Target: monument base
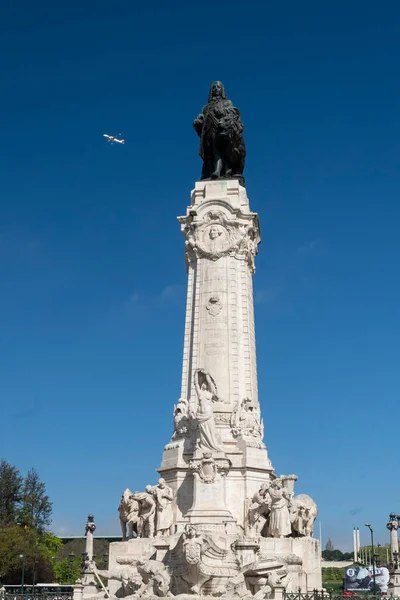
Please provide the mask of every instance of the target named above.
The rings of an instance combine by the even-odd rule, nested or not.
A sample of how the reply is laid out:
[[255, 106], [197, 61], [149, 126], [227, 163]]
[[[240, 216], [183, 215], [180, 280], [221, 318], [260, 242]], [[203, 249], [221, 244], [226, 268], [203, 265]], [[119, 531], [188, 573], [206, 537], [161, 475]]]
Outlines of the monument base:
[[[321, 571], [321, 556], [319, 540], [310, 537], [288, 538], [261, 538], [238, 537], [237, 532], [228, 532], [226, 526], [221, 524], [220, 528], [216, 525], [204, 525], [196, 526], [199, 552], [198, 557], [198, 574], [191, 574], [192, 579], [197, 577], [204, 587], [203, 591], [212, 596], [216, 594], [213, 590], [212, 581], [226, 578], [226, 583], [230, 579], [239, 581], [238, 586], [244, 590], [254, 593], [254, 582], [263, 577], [263, 569], [270, 573], [272, 569], [279, 573], [284, 569], [288, 573], [285, 587], [287, 592], [307, 592], [322, 588]], [[194, 566], [186, 562], [184, 547], [185, 534], [177, 533], [164, 538], [137, 538], [124, 542], [111, 543], [109, 549], [109, 571], [115, 571], [126, 565], [135, 565], [138, 561], [147, 562], [157, 568], [164, 566], [173, 579], [185, 580]], [[109, 579], [109, 590], [111, 595], [121, 594], [121, 582]], [[204, 545], [211, 545], [213, 549], [211, 554], [206, 551], [203, 558]], [[184, 596], [178, 586], [179, 598]], [[205, 566], [202, 572], [202, 559]], [[196, 594], [190, 594], [192, 600]], [[203, 571], [208, 575], [202, 576]]]

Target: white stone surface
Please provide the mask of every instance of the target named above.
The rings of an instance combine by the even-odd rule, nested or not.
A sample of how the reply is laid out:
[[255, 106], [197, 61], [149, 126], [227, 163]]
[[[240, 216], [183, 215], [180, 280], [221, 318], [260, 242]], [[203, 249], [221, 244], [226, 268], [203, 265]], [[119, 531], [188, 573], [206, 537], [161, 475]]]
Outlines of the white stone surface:
[[[235, 404], [249, 396], [257, 406], [258, 402], [255, 343], [252, 278], [254, 259], [260, 239], [258, 217], [250, 211], [246, 192], [237, 181], [219, 181], [215, 182], [198, 182], [192, 194], [192, 202], [185, 216], [179, 218], [186, 243], [186, 257], [188, 269], [188, 285], [181, 396], [195, 404], [194, 374], [197, 368], [206, 369], [216, 381], [221, 404], [220, 409], [229, 408], [230, 414]], [[219, 310], [212, 309], [213, 302]], [[214, 239], [215, 231], [220, 235]]]
[[[185, 255], [188, 277], [181, 394], [173, 409], [173, 430], [170, 442], [165, 446], [159, 472], [166, 483], [162, 494], [150, 485], [145, 492], [132, 494], [141, 504], [149, 496], [162, 496], [167, 512], [166, 527], [157, 527], [157, 512], [152, 516], [161, 537], [153, 537], [153, 527], [149, 527], [142, 507], [139, 511], [138, 538], [110, 545], [110, 572], [123, 568], [132, 573], [132, 587], [139, 576], [139, 589], [135, 595], [164, 596], [167, 590], [174, 594], [190, 594], [194, 597], [227, 593], [241, 597], [249, 593], [281, 599], [284, 591], [308, 591], [321, 588], [321, 554], [318, 540], [312, 538], [312, 528], [317, 512], [315, 502], [307, 495], [294, 496], [295, 475], [277, 477], [271, 464], [263, 438], [264, 430], [258, 396], [252, 279], [254, 272], [254, 261], [260, 239], [258, 216], [251, 211], [245, 189], [235, 180], [197, 182], [185, 215], [179, 219], [185, 239]], [[112, 580], [109, 591], [115, 594], [120, 584]], [[250, 519], [250, 513], [254, 519], [261, 518], [257, 526]], [[144, 576], [147, 567], [155, 572]]]

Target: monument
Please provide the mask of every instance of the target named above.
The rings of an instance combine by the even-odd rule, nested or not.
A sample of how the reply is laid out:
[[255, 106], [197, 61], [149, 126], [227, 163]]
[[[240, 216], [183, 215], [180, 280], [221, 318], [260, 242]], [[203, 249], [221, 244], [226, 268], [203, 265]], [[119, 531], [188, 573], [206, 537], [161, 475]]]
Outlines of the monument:
[[389, 591], [392, 596], [400, 596], [400, 568], [399, 553], [398, 530], [400, 523], [400, 515], [396, 515], [395, 513], [390, 513], [389, 517], [389, 521], [387, 524], [387, 528], [390, 532], [390, 555], [389, 572], [390, 576]]
[[119, 507], [123, 541], [110, 544], [109, 569], [99, 573], [109, 579], [109, 594], [121, 597], [164, 597], [185, 595], [218, 597], [279, 598], [287, 591], [309, 591], [321, 587], [320, 545], [313, 535], [313, 526], [317, 513], [317, 506], [309, 495], [293, 493], [297, 475], [276, 475], [263, 440], [264, 428], [258, 396], [253, 296], [253, 278], [260, 234], [258, 215], [251, 211], [243, 176], [246, 153], [240, 111], [227, 99], [222, 82], [213, 82], [207, 102], [193, 125], [200, 139], [200, 155], [203, 161], [201, 180], [196, 183], [186, 213], [178, 218], [185, 241], [185, 257], [188, 279], [181, 388], [180, 398], [173, 408], [173, 432], [162, 454], [158, 483], [146, 486], [145, 491], [123, 491]]

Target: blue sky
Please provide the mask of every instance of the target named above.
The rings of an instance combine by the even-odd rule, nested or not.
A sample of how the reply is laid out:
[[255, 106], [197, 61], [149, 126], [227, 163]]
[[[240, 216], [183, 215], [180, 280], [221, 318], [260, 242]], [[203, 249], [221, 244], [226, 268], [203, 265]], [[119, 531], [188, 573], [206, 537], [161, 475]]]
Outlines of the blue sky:
[[[399, 276], [400, 116], [399, 44], [400, 4], [396, 1], [225, 1], [135, 3], [129, 0], [56, 3], [15, 1], [0, 8], [1, 135], [0, 306], [0, 388], [2, 412], [1, 455], [24, 472], [34, 465], [45, 482], [54, 505], [54, 531], [80, 534], [89, 510], [95, 514], [99, 534], [118, 533], [116, 510], [121, 490], [155, 482], [162, 451], [171, 436], [173, 403], [179, 398], [186, 285], [183, 242], [176, 216], [184, 213], [193, 186], [201, 171], [197, 137], [190, 124], [207, 99], [210, 82], [220, 78], [243, 116], [248, 154], [245, 175], [252, 208], [260, 214], [262, 239], [254, 282], [259, 383], [267, 447], [277, 472], [299, 474], [297, 491], [310, 493], [319, 504], [324, 543], [329, 535], [337, 547], [349, 547], [353, 525], [374, 524], [380, 544], [386, 542], [387, 513], [399, 510], [400, 483], [397, 473], [397, 409], [399, 396], [400, 282]], [[126, 146], [108, 146], [101, 134], [122, 132]]]

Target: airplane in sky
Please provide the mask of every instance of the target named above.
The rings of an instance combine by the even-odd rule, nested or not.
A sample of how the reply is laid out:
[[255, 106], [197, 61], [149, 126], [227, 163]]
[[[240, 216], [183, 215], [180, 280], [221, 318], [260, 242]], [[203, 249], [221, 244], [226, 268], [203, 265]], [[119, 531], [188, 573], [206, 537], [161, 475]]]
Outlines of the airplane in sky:
[[116, 142], [117, 143], [124, 144], [126, 140], [122, 139], [118, 139], [117, 137], [106, 134], [103, 134], [103, 137], [107, 138], [107, 141], [112, 144], [112, 143]]

